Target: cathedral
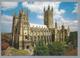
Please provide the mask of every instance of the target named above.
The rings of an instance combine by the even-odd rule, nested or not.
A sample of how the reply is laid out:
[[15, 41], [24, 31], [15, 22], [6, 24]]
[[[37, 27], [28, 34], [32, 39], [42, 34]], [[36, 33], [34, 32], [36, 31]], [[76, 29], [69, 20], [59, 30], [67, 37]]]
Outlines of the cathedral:
[[53, 15], [54, 15], [53, 11], [53, 7], [52, 9], [49, 5], [47, 9], [44, 8], [43, 12], [44, 10], [44, 25], [33, 24], [29, 22], [29, 14], [27, 13], [26, 15], [23, 10], [21, 10], [19, 11], [19, 15], [18, 16], [14, 15], [13, 17], [12, 32], [12, 46], [17, 49], [30, 49], [30, 47], [36, 47], [37, 42], [41, 40], [43, 43], [44, 44], [46, 45], [55, 41], [59, 41], [64, 42], [66, 38], [67, 39], [68, 38], [70, 31], [69, 27], [67, 28], [66, 29], [64, 25], [61, 26], [61, 28], [58, 27], [56, 22], [54, 23]]

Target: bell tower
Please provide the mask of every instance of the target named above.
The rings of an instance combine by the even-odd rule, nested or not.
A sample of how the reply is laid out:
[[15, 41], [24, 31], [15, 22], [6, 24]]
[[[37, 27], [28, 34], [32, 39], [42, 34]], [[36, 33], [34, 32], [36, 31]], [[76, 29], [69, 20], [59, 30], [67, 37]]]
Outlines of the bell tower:
[[31, 45], [31, 43], [29, 37], [29, 25], [28, 18], [28, 14], [29, 13], [25, 14], [22, 9], [19, 11], [19, 15], [16, 17], [15, 15], [13, 18], [13, 23], [12, 32], [13, 42], [13, 46], [18, 49], [29, 49]]
[[53, 28], [54, 27], [53, 22], [53, 8], [49, 8], [51, 7], [49, 5], [47, 10], [46, 11], [44, 7], [44, 25], [47, 25], [48, 28]]
[[[27, 49], [27, 46], [29, 46], [29, 43], [26, 42], [29, 42], [29, 27], [28, 16], [28, 12], [26, 15], [23, 11], [22, 9], [19, 13], [19, 30], [18, 28], [19, 32], [19, 49]], [[27, 44], [26, 45], [26, 43], [27, 43]]]

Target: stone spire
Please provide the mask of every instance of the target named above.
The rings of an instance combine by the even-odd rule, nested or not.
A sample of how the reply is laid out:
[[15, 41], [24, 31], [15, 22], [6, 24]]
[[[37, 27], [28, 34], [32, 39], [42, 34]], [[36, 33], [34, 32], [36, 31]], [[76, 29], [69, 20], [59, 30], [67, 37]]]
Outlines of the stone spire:
[[45, 6], [44, 8], [44, 13], [45, 11]]
[[67, 30], [70, 31], [70, 27], [68, 26]]
[[19, 16], [22, 16], [23, 12], [23, 9], [19, 10]]
[[57, 22], [55, 22], [55, 28], [57, 28]]
[[53, 11], [53, 6], [51, 10]]
[[64, 25], [62, 25], [62, 30], [64, 30]]
[[50, 10], [50, 4], [48, 7], [48, 10]]
[[67, 31], [69, 37], [70, 30], [70, 27], [68, 26]]

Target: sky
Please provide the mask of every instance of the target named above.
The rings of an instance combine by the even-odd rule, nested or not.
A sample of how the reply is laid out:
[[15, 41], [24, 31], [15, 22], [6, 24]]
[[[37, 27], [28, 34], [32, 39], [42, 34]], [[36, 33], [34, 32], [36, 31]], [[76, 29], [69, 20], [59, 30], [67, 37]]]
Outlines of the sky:
[[77, 31], [78, 29], [78, 21], [77, 17], [78, 15], [77, 11], [78, 3], [74, 2], [58, 2], [44, 1], [45, 2], [34, 1], [36, 2], [32, 1], [34, 2], [28, 1], [27, 1], [23, 0], [25, 1], [13, 2], [7, 2], [9, 1], [5, 2], [1, 2], [0, 7], [0, 20], [1, 32], [11, 32], [12, 28], [12, 21], [14, 13], [16, 13], [17, 16], [19, 12], [19, 10], [23, 9], [26, 15], [28, 12], [29, 16], [29, 21], [30, 23], [39, 24], [43, 25], [44, 24], [43, 21], [44, 23], [44, 18], [43, 13], [44, 15], [43, 9], [46, 8], [46, 11], [47, 9], [50, 4], [51, 9], [53, 6], [53, 11], [54, 9], [53, 14], [53, 21], [56, 22], [57, 22], [58, 26], [58, 27], [62, 25], [64, 25], [66, 29], [69, 25], [71, 31]]

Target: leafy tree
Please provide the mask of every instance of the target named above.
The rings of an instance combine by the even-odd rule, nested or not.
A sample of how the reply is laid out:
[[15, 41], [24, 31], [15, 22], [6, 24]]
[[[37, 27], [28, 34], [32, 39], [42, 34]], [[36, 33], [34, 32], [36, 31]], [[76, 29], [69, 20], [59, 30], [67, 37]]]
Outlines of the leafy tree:
[[49, 50], [49, 54], [52, 55], [63, 55], [65, 50], [65, 44], [60, 42], [53, 42], [53, 43], [48, 45]]
[[9, 44], [8, 43], [3, 41], [1, 45], [1, 49], [4, 50], [6, 50], [9, 46]]
[[42, 55], [40, 56], [45, 55], [43, 56], [48, 55], [63, 55], [65, 51], [65, 43], [63, 42], [53, 42], [52, 44], [44, 45], [42, 41], [41, 41], [37, 43], [35, 48], [34, 51], [34, 55], [40, 55], [38, 56]]
[[45, 45], [44, 45], [42, 41], [39, 41], [36, 45], [35, 49], [34, 50], [34, 55], [40, 55], [38, 56], [42, 55], [41, 56], [49, 55], [48, 51], [48, 47]]
[[77, 48], [77, 32], [75, 31], [76, 32], [72, 32], [70, 33], [69, 42], [72, 44], [73, 48]]

